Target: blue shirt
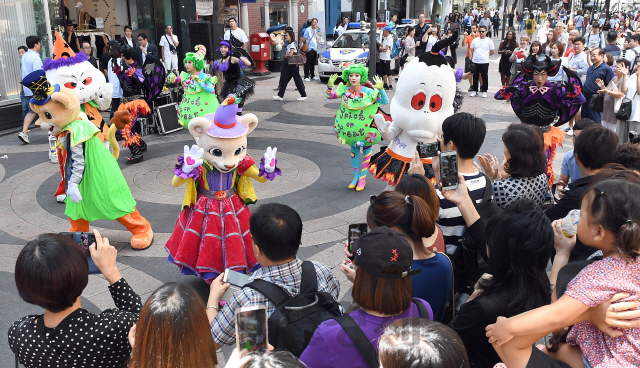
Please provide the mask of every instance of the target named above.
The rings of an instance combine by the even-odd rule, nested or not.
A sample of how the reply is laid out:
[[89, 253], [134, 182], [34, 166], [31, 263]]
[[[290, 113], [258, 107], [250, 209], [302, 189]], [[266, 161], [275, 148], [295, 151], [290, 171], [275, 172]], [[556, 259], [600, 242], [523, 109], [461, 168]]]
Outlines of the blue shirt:
[[[581, 178], [581, 174], [578, 166], [575, 161], [574, 150], [572, 149], [566, 153], [563, 159], [561, 167], [561, 175], [569, 175], [571, 182]], [[567, 184], [569, 183], [564, 183]]]
[[587, 72], [587, 76], [583, 87], [583, 92], [585, 96], [591, 96], [597, 93], [600, 88], [596, 84], [596, 79], [600, 79], [604, 81], [604, 85], [607, 86], [613, 77], [613, 74], [610, 67], [606, 63], [602, 62], [598, 67], [593, 66], [595, 65], [590, 66]]
[[436, 253], [436, 255], [430, 258], [419, 260], [413, 260], [412, 266], [412, 270], [422, 269], [421, 273], [411, 276], [412, 290], [412, 297], [422, 299], [428, 302], [433, 311], [433, 316], [435, 321], [443, 321], [444, 313], [450, 295], [453, 278], [452, 266], [447, 256], [441, 253]]
[[[32, 72], [43, 68], [43, 63], [41, 59], [39, 54], [32, 50], [28, 50], [23, 56], [21, 60], [21, 74], [23, 79]], [[31, 90], [23, 86], [23, 91], [25, 96], [34, 96]]]
[[306, 41], [309, 45], [309, 49], [312, 50], [317, 50], [317, 45], [316, 38], [317, 34], [318, 36], [319, 28], [315, 30], [311, 27], [307, 27], [304, 31], [303, 33], [303, 37], [305, 37]]

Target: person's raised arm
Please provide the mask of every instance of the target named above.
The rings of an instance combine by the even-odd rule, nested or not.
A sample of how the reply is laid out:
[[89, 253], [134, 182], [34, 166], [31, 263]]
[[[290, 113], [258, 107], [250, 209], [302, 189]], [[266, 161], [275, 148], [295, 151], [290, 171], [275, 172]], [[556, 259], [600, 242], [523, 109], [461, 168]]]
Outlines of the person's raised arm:
[[[480, 217], [470, 196], [464, 178], [462, 174], [458, 174], [458, 178], [459, 182], [458, 187], [454, 190], [447, 190], [441, 191], [443, 197], [456, 205], [460, 211], [463, 218], [468, 227], [470, 226], [480, 219]], [[486, 184], [490, 186], [490, 183]], [[441, 184], [439, 184], [440, 188]]]
[[555, 288], [559, 271], [563, 267], [568, 263], [571, 252], [575, 246], [576, 242], [576, 236], [569, 237], [565, 236], [561, 226], [561, 220], [557, 220], [553, 222], [554, 236], [554, 246], [556, 253], [555, 257], [553, 258], [553, 262], [549, 277], [552, 293], [555, 291]]

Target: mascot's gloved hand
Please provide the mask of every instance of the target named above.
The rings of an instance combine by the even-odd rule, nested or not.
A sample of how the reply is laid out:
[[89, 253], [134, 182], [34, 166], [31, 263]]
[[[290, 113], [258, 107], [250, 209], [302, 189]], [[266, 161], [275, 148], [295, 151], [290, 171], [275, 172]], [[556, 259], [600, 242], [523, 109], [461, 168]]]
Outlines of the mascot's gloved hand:
[[113, 93], [113, 85], [110, 83], [106, 83], [104, 87], [104, 91], [100, 94], [96, 100], [96, 102], [99, 106], [100, 110], [106, 110], [109, 106], [111, 103], [111, 101]]
[[568, 93], [570, 93], [574, 92], [575, 88], [575, 86], [567, 81], [563, 85]]
[[386, 132], [389, 128], [391, 124], [391, 122], [385, 120], [383, 115], [378, 113], [374, 117], [375, 122], [378, 128], [381, 132]]
[[190, 150], [186, 144], [184, 147], [184, 161], [182, 167], [182, 171], [186, 173], [190, 173], [196, 168], [203, 164], [203, 158], [204, 150], [196, 145], [193, 145]]
[[373, 78], [374, 84], [375, 82], [374, 87], [378, 90], [382, 90], [383, 88], [383, 81], [380, 76], [377, 76], [377, 75]]
[[276, 165], [276, 157], [277, 149], [275, 146], [274, 148], [268, 147], [263, 157], [264, 157], [264, 171], [268, 173], [272, 173], [275, 171]]
[[73, 182], [69, 182], [66, 195], [67, 194], [71, 200], [75, 203], [80, 203], [78, 202], [82, 201], [82, 197], [80, 193], [78, 188], [78, 184], [77, 184]]
[[333, 74], [329, 79], [327, 86], [330, 88], [333, 88], [336, 80], [337, 80], [338, 76], [337, 74]]

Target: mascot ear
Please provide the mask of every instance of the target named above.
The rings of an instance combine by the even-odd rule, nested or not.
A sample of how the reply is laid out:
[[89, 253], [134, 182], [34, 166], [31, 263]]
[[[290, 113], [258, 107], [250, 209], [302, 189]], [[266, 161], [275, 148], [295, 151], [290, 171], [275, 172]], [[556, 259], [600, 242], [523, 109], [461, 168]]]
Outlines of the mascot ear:
[[212, 123], [208, 120], [202, 117], [196, 117], [190, 121], [188, 125], [189, 131], [193, 137], [197, 138], [201, 138], [206, 131], [211, 127]]
[[71, 99], [68, 95], [61, 92], [54, 92], [51, 96], [51, 100], [56, 101], [62, 104], [65, 108], [65, 109], [69, 109], [74, 107], [73, 103]]
[[258, 124], [258, 120], [257, 116], [251, 113], [250, 113], [239, 117], [238, 118], [238, 122], [248, 127], [247, 135], [251, 133], [257, 126]]

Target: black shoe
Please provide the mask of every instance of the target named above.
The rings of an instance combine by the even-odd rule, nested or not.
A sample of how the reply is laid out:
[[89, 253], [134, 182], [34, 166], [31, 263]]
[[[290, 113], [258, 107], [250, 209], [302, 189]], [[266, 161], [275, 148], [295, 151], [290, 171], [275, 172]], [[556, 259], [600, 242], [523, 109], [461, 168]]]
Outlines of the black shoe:
[[473, 92], [474, 91], [472, 86], [470, 86], [468, 90], [468, 92]]
[[391, 90], [389, 91], [393, 90], [393, 86], [391, 84], [388, 88], [388, 90]]
[[141, 138], [140, 141], [139, 145], [142, 152], [148, 151], [147, 150], [147, 146], [146, 142], [144, 142]]
[[395, 77], [395, 81], [398, 81], [398, 77]]
[[129, 159], [128, 157], [126, 163], [127, 165], [134, 164], [141, 162], [143, 159], [142, 151], [140, 146], [136, 144], [132, 144], [132, 145], [128, 147], [132, 155]]
[[277, 87], [272, 90], [276, 91], [279, 91], [280, 90], [280, 86]]
[[385, 83], [383, 87], [384, 89], [385, 90], [389, 90], [389, 86], [386, 84]]

